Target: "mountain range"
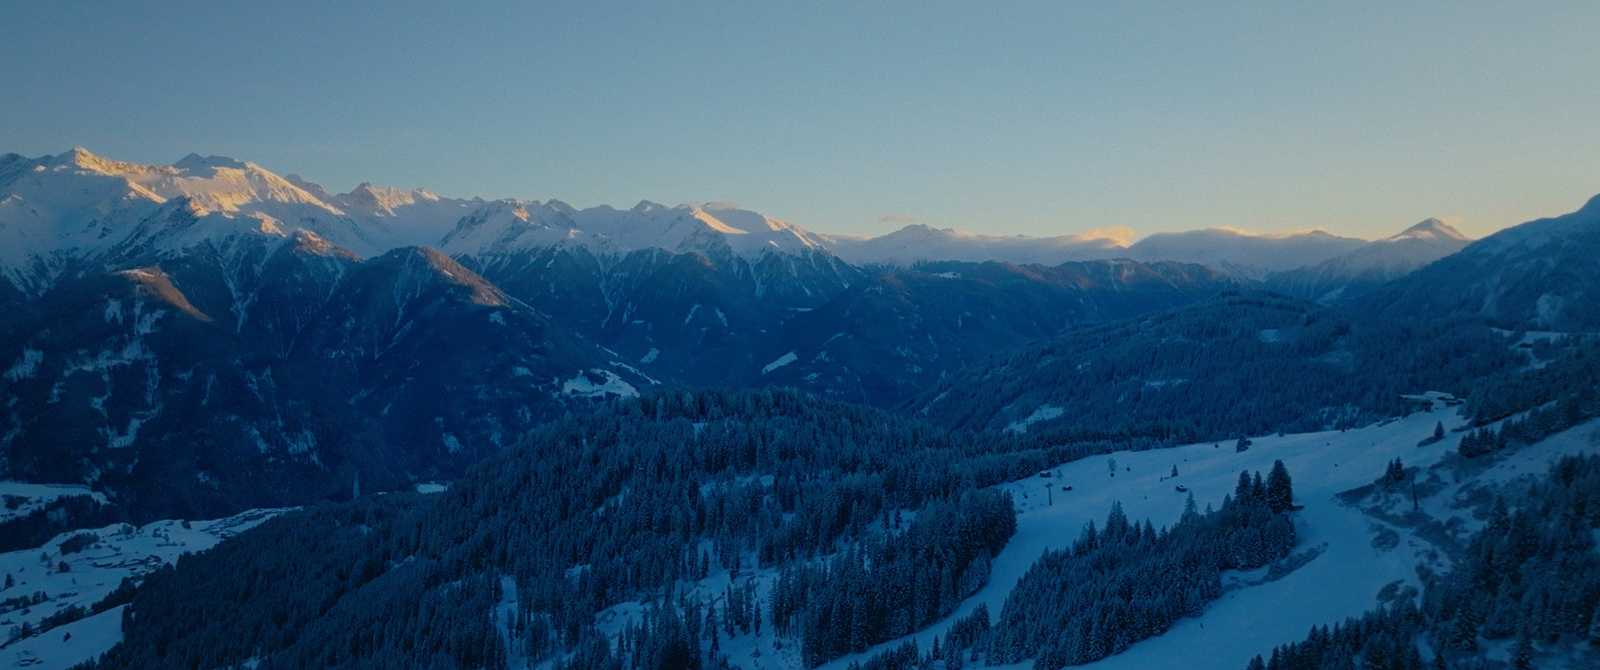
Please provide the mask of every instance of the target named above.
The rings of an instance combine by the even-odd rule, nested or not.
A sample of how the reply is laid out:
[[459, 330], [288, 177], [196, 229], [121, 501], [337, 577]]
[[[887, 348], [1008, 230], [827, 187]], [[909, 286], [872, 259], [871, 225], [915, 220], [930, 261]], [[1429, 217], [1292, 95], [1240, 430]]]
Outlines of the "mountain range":
[[1586, 306], [1600, 281], [1600, 200], [1472, 242], [1438, 219], [1373, 242], [1312, 232], [1265, 236], [1224, 228], [1135, 238], [1119, 230], [1043, 239], [976, 235], [913, 225], [877, 239], [818, 233], [728, 204], [576, 209], [558, 201], [455, 199], [364, 184], [344, 195], [234, 159], [191, 155], [168, 167], [122, 163], [77, 150], [54, 157], [0, 156], [0, 610], [12, 631], [0, 647], [17, 666], [86, 667], [807, 668], [898, 670], [1018, 664], [1271, 670], [1340, 667], [1594, 667], [1600, 619], [1600, 555], [1594, 552], [1600, 461], [1592, 455], [1600, 403], [1600, 324]]
[[[0, 424], [3, 477], [93, 483], [151, 514], [219, 514], [249, 507], [348, 495], [359, 476], [370, 491], [453, 474], [548, 418], [659, 385], [785, 386], [885, 407], [901, 404], [996, 352], [1055, 336], [1075, 326], [1136, 317], [1262, 288], [1322, 302], [1352, 301], [1469, 243], [1449, 225], [1432, 219], [1389, 239], [1370, 242], [1320, 232], [1260, 235], [1224, 229], [1152, 235], [1134, 243], [1128, 230], [1044, 239], [974, 235], [913, 225], [879, 239], [822, 234], [729, 204], [575, 208], [559, 201], [456, 199], [365, 184], [342, 194], [232, 158], [191, 155], [169, 166], [115, 162], [79, 148], [53, 157], [0, 156], [0, 359], [8, 405]], [[1549, 305], [1583, 295], [1577, 288], [1554, 297], [1514, 296]], [[1469, 248], [1508, 248], [1498, 235]], [[245, 477], [238, 462], [269, 474]]]

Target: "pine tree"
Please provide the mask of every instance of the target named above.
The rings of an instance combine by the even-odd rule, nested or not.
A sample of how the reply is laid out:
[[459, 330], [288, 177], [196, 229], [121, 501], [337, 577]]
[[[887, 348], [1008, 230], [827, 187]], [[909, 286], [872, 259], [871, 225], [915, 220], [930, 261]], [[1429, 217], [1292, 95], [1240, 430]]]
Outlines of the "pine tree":
[[1293, 505], [1292, 481], [1282, 460], [1275, 461], [1267, 479], [1266, 490], [1266, 497], [1271, 509], [1280, 512], [1291, 509]]
[[1235, 502], [1242, 503], [1250, 498], [1252, 489], [1252, 484], [1249, 471], [1245, 470], [1241, 472], [1233, 497]]
[[1526, 627], [1519, 634], [1516, 642], [1511, 649], [1512, 667], [1517, 670], [1528, 670], [1532, 667], [1533, 649], [1533, 637]]

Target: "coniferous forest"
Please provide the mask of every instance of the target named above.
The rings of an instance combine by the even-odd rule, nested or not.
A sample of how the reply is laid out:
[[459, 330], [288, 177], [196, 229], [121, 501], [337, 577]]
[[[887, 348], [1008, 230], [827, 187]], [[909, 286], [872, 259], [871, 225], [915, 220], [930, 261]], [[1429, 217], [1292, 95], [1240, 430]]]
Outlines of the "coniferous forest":
[[[808, 668], [901, 637], [942, 619], [989, 580], [988, 565], [1016, 528], [1012, 502], [986, 487], [1035, 475], [1041, 468], [1130, 445], [1127, 441], [1062, 442], [1021, 433], [953, 431], [916, 418], [785, 390], [680, 389], [652, 392], [541, 426], [508, 450], [481, 463], [443, 494], [387, 494], [305, 509], [153, 574], [136, 590], [126, 591], [125, 639], [94, 668], [228, 667], [254, 661], [262, 668], [382, 668], [424, 660], [432, 668], [501, 666], [513, 655], [574, 668], [720, 667], [728, 640], [770, 628], [795, 641]], [[1268, 474], [1242, 472], [1233, 493], [1216, 509], [1189, 507], [1170, 529], [1132, 521], [1115, 506], [1102, 526], [1089, 525], [1073, 546], [1041, 556], [995, 614], [986, 609], [957, 621], [932, 649], [902, 645], [864, 661], [864, 668], [910, 668], [934, 661], [1010, 663], [1031, 658], [1049, 666], [1077, 665], [1112, 655], [1199, 612], [1221, 593], [1219, 572], [1259, 567], [1285, 558], [1296, 545], [1291, 477], [1280, 461]], [[1487, 572], [1465, 568], [1435, 580], [1418, 604], [1399, 602], [1362, 620], [1313, 633], [1314, 647], [1348, 649], [1354, 658], [1411, 659], [1403, 639], [1425, 632], [1456, 657], [1470, 657], [1472, 639], [1549, 639], [1592, 630], [1594, 587], [1556, 587], [1505, 567], [1527, 565], [1562, 575], [1582, 564], [1583, 495], [1551, 492], [1587, 485], [1596, 466], [1587, 462], [1565, 468], [1540, 494], [1552, 499], [1543, 512], [1513, 502], [1480, 543]], [[1569, 389], [1569, 377], [1592, 379], [1594, 354], [1576, 344], [1552, 355], [1536, 374], [1489, 378], [1483, 387], [1523, 391], [1465, 393], [1477, 417], [1512, 416], [1498, 428], [1465, 434], [1463, 449], [1501, 434], [1531, 441], [1593, 414], [1592, 393]], [[598, 613], [624, 603], [639, 603], [639, 619], [607, 634], [594, 627]], [[726, 589], [693, 596], [681, 586], [716, 573], [728, 575]], [[1279, 665], [1310, 653], [1303, 644], [1279, 650]], [[777, 576], [769, 591], [757, 590], [752, 576], [767, 569]]]
[[[509, 451], [483, 463], [449, 491], [435, 496], [391, 495], [320, 507], [279, 519], [151, 577], [133, 600], [125, 640], [98, 667], [221, 667], [259, 658], [262, 667], [394, 667], [397, 659], [426, 658], [439, 667], [477, 667], [504, 659], [506, 644], [483, 613], [512, 590], [518, 646], [534, 659], [560, 653], [575, 668], [625, 661], [631, 667], [658, 667], [650, 658], [681, 658], [691, 668], [703, 662], [701, 641], [724, 630], [779, 625], [801, 633], [810, 661], [821, 662], [905, 632], [941, 616], [986, 579], [985, 562], [1009, 538], [1014, 514], [1008, 500], [979, 488], [1023, 476], [1067, 454], [1029, 452], [1021, 442], [977, 439], [862, 407], [786, 391], [697, 390], [651, 393], [596, 413], [546, 425]], [[783, 568], [784, 585], [768, 603], [735, 589], [713, 603], [683, 602], [672, 592], [675, 581], [699, 579], [713, 569]], [[591, 626], [598, 610], [628, 600], [650, 602], [655, 614], [613, 651]]]
[[[1061, 409], [1059, 418], [1028, 427], [1033, 438], [1068, 443], [1111, 439], [1130, 444], [1163, 446], [1283, 431], [1301, 432], [1363, 425], [1407, 411], [1399, 396], [1420, 389], [1446, 391], [1466, 398], [1484, 377], [1516, 366], [1518, 356], [1504, 337], [1477, 319], [1381, 320], [1273, 294], [1245, 293], [1128, 320], [1081, 324], [1049, 339], [994, 353], [983, 364], [949, 375], [906, 406], [941, 425], [977, 430], [1000, 430], [1043, 404]], [[1505, 373], [1499, 384], [1525, 384], [1517, 374]]]
[[1130, 522], [1119, 506], [1114, 506], [1100, 530], [1090, 524], [1071, 548], [1045, 554], [1012, 590], [990, 636], [988, 652], [996, 662], [1013, 663], [1032, 657], [1045, 668], [1088, 663], [1122, 651], [1135, 642], [1164, 632], [1176, 618], [1199, 615], [1205, 604], [1221, 595], [1221, 570], [1257, 568], [1287, 555], [1297, 542], [1293, 524], [1288, 517], [1293, 497], [1290, 477], [1279, 460], [1264, 485], [1260, 473], [1241, 473], [1237, 487], [1218, 510], [1198, 513], [1191, 497], [1180, 521], [1169, 529]]

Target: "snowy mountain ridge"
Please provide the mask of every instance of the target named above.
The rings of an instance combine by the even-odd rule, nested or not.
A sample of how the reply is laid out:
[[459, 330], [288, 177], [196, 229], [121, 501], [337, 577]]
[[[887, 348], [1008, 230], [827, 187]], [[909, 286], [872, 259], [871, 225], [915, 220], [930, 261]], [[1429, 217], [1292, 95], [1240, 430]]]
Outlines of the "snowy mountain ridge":
[[670, 207], [645, 200], [627, 211], [604, 206], [578, 210], [559, 200], [539, 201], [502, 200], [486, 204], [463, 218], [435, 244], [452, 255], [495, 256], [562, 246], [584, 246], [594, 254], [618, 257], [634, 251], [657, 248], [677, 253], [714, 250], [721, 246], [745, 260], [754, 261], [769, 253], [799, 254], [827, 250], [826, 238], [811, 233], [795, 225], [725, 203]]
[[1339, 256], [1317, 263], [1271, 274], [1263, 280], [1268, 287], [1303, 298], [1325, 302], [1343, 299], [1406, 275], [1433, 262], [1456, 253], [1473, 242], [1445, 221], [1430, 218], [1412, 226], [1397, 235], [1367, 243]]
[[1129, 246], [1125, 253], [1128, 258], [1145, 261], [1178, 259], [1203, 264], [1245, 279], [1259, 280], [1272, 272], [1289, 270], [1322, 262], [1358, 248], [1368, 242], [1357, 238], [1338, 236], [1319, 230], [1261, 234], [1234, 228], [1225, 227], [1183, 232], [1153, 234]]
[[1417, 270], [1365, 296], [1368, 308], [1381, 314], [1474, 315], [1486, 317], [1502, 327], [1527, 327], [1538, 330], [1593, 331], [1600, 327], [1600, 318], [1591, 306], [1598, 285], [1592, 270], [1600, 245], [1600, 195], [1573, 212], [1520, 224], [1463, 246], [1459, 251]]
[[[151, 235], [173, 246], [241, 234], [287, 235], [302, 229], [365, 258], [402, 246], [431, 246], [455, 256], [499, 256], [558, 247], [584, 247], [597, 256], [616, 258], [644, 249], [733, 255], [754, 263], [769, 254], [831, 254], [852, 265], [906, 267], [933, 261], [1000, 262], [1054, 266], [1065, 262], [1125, 258], [1149, 262], [1170, 260], [1201, 264], [1250, 280], [1328, 261], [1370, 243], [1317, 230], [1264, 234], [1229, 228], [1153, 234], [1142, 239], [1123, 226], [1054, 237], [984, 235], [914, 224], [878, 237], [820, 233], [728, 203], [666, 205], [645, 201], [625, 211], [602, 205], [581, 210], [559, 201], [444, 198], [422, 188], [407, 190], [364, 184], [338, 195], [294, 174], [281, 177], [253, 163], [220, 156], [189, 155], [169, 166], [114, 161], [77, 148], [59, 155], [30, 159], [11, 153], [0, 158], [0, 266], [13, 283], [32, 293], [49, 284], [62, 265], [126, 245], [132, 232], [175, 199], [187, 199], [195, 218], [219, 217], [181, 236]], [[1431, 228], [1409, 230], [1387, 241], [1422, 238], [1455, 239], [1460, 234]], [[179, 250], [160, 246], [144, 250], [153, 254]]]
[[1018, 264], [1058, 265], [1063, 262], [1114, 257], [1138, 237], [1134, 231], [1125, 227], [1099, 229], [1080, 234], [1041, 238], [1023, 235], [1009, 236], [991, 236], [949, 229], [938, 229], [922, 224], [910, 224], [896, 231], [877, 237], [838, 234], [824, 236], [832, 253], [853, 264], [911, 267], [919, 263], [949, 260], [967, 262], [1003, 261]]
[[[404, 246], [441, 247], [454, 254], [492, 254], [580, 243], [599, 255], [620, 256], [639, 249], [660, 248], [675, 252], [726, 250], [752, 261], [774, 252], [795, 254], [825, 249], [824, 239], [788, 223], [726, 204], [665, 206], [646, 201], [626, 211], [602, 206], [579, 211], [562, 202], [441, 198], [423, 189], [405, 190], [362, 184], [348, 193], [334, 194], [295, 175], [280, 177], [252, 163], [222, 157], [191, 154], [169, 166], [116, 162], [77, 148], [59, 155], [30, 159], [11, 153], [0, 158], [0, 267], [13, 284], [36, 296], [51, 284], [64, 266], [115, 251], [121, 256], [171, 254], [205, 240], [222, 241], [240, 234], [287, 236], [300, 229], [367, 258]], [[168, 223], [180, 227], [182, 233], [152, 229]]]

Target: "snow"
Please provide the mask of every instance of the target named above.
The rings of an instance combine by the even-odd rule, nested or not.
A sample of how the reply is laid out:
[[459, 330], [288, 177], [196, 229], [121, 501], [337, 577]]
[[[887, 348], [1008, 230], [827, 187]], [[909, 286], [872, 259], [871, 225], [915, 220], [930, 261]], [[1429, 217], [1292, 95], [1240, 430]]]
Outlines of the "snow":
[[[1011, 587], [1044, 551], [1069, 546], [1087, 522], [1102, 523], [1113, 502], [1121, 502], [1131, 520], [1148, 519], [1158, 526], [1176, 523], [1187, 496], [1174, 486], [1185, 485], [1201, 508], [1220, 505], [1224, 495], [1231, 494], [1241, 470], [1268, 472], [1274, 460], [1283, 460], [1293, 479], [1297, 503], [1305, 507], [1295, 515], [1300, 539], [1295, 552], [1321, 547], [1323, 553], [1281, 579], [1253, 585], [1264, 570], [1224, 573], [1224, 583], [1241, 586], [1208, 605], [1202, 617], [1180, 619], [1166, 634], [1138, 643], [1123, 653], [1086, 666], [1098, 670], [1180, 667], [1196, 670], [1240, 670], [1256, 654], [1268, 654], [1273, 646], [1302, 639], [1312, 625], [1331, 624], [1376, 608], [1378, 591], [1394, 581], [1421, 589], [1415, 567], [1426, 562], [1444, 570], [1443, 559], [1428, 541], [1399, 526], [1390, 526], [1336, 499], [1336, 494], [1373, 483], [1391, 459], [1401, 458], [1406, 465], [1428, 468], [1456, 449], [1459, 433], [1427, 447], [1416, 446], [1441, 420], [1448, 429], [1466, 424], [1459, 415], [1436, 410], [1357, 430], [1257, 437], [1248, 451], [1236, 452], [1231, 444], [1204, 443], [1169, 449], [1118, 453], [1058, 465], [1049, 479], [1033, 478], [1000, 486], [1012, 494], [1019, 510], [1017, 533], [993, 562], [990, 582], [941, 622], [912, 636], [924, 650], [956, 620], [984, 603], [997, 618]], [[1469, 481], [1454, 484], [1423, 501], [1422, 511], [1442, 520], [1468, 514], [1455, 507], [1463, 487], [1493, 485], [1521, 476], [1542, 474], [1551, 462], [1565, 454], [1592, 453], [1600, 424], [1592, 421], [1513, 453]], [[902, 643], [902, 638], [821, 666], [836, 670]], [[1375, 549], [1371, 540], [1378, 527], [1388, 527], [1402, 538], [1394, 549]], [[1108, 458], [1116, 461], [1115, 477], [1107, 467]], [[1181, 475], [1167, 477], [1175, 465]]]
[[5, 184], [0, 195], [0, 270], [32, 295], [44, 291], [71, 260], [95, 256], [121, 246], [160, 253], [186, 247], [200, 241], [255, 236], [280, 237], [304, 228], [344, 246], [372, 248], [352, 219], [302, 189], [253, 164], [226, 159], [191, 156], [172, 166], [144, 165], [111, 161], [77, 148], [62, 155], [31, 160], [32, 169]]
[[1207, 265], [1219, 270], [1241, 276], [1258, 279], [1271, 272], [1288, 270], [1321, 263], [1369, 244], [1366, 240], [1335, 236], [1320, 230], [1262, 234], [1233, 228], [1214, 228], [1187, 232], [1153, 234], [1128, 247], [1122, 257], [1149, 262], [1170, 260]]
[[1121, 255], [1137, 236], [1131, 229], [1120, 227], [1095, 230], [1080, 234], [1049, 237], [983, 235], [949, 229], [937, 229], [921, 224], [911, 224], [897, 231], [878, 237], [847, 235], [823, 235], [829, 250], [845, 261], [857, 265], [882, 265], [910, 267], [920, 262], [947, 260], [970, 262], [1000, 261], [1022, 264], [1058, 265], [1065, 262], [1109, 258]]
[[0, 652], [0, 667], [26, 667], [36, 670], [63, 670], [96, 658], [122, 640], [121, 621], [126, 605], [120, 605], [99, 614], [57, 627], [44, 634], [21, 640]]
[[518, 607], [518, 592], [514, 576], [501, 576], [501, 584], [502, 598], [491, 608], [490, 616], [507, 651], [506, 668], [528, 667], [529, 663], [525, 656], [521, 637], [517, 635], [515, 629]]
[[[1209, 604], [1200, 617], [1178, 620], [1166, 634], [1137, 643], [1123, 653], [1088, 665], [1095, 670], [1165, 668], [1240, 670], [1256, 654], [1269, 654], [1273, 646], [1300, 640], [1313, 625], [1333, 624], [1376, 608], [1380, 591], [1391, 584], [1420, 588], [1416, 567], [1425, 564], [1435, 571], [1449, 569], [1444, 553], [1406, 527], [1384, 520], [1411, 510], [1408, 495], [1370, 496], [1354, 505], [1340, 501], [1339, 494], [1372, 484], [1395, 457], [1410, 467], [1421, 467], [1423, 480], [1449, 469], [1460, 433], [1421, 448], [1417, 442], [1432, 435], [1436, 421], [1457, 429], [1466, 423], [1453, 409], [1426, 411], [1355, 430], [1257, 437], [1248, 451], [1236, 452], [1232, 444], [1210, 443], [1093, 457], [1052, 467], [1050, 478], [1034, 477], [996, 487], [1011, 494], [1019, 512], [1017, 533], [993, 561], [989, 582], [942, 621], [911, 636], [924, 651], [956, 621], [984, 603], [997, 618], [1011, 588], [1044, 551], [1069, 546], [1089, 521], [1102, 522], [1114, 502], [1120, 502], [1129, 518], [1169, 526], [1180, 518], [1187, 494], [1175, 489], [1182, 484], [1202, 507], [1219, 505], [1233, 490], [1241, 470], [1268, 472], [1276, 459], [1284, 461], [1293, 479], [1299, 511], [1294, 514], [1300, 539], [1294, 555], [1310, 558], [1277, 579], [1266, 578], [1270, 567], [1223, 573], [1225, 595]], [[1473, 477], [1448, 484], [1421, 500], [1421, 512], [1459, 528], [1477, 523], [1467, 502], [1472, 491], [1542, 474], [1559, 456], [1593, 452], [1600, 435], [1600, 421], [1592, 421], [1532, 445], [1498, 455]], [[722, 635], [719, 645], [734, 667], [750, 670], [802, 670], [799, 640], [777, 637], [769, 621], [764, 621], [759, 634]], [[754, 584], [758, 598], [767, 603], [778, 572], [772, 568], [734, 572], [713, 562], [707, 579], [677, 585], [673, 596], [718, 602], [729, 585]], [[654, 605], [631, 600], [607, 608], [596, 614], [596, 627], [612, 639]], [[905, 637], [819, 666], [824, 670], [838, 670], [905, 642]], [[1374, 546], [1375, 535], [1393, 533], [1396, 543]], [[515, 592], [507, 591], [496, 612], [515, 602]], [[754, 565], [754, 555], [746, 553], [742, 565]], [[714, 555], [707, 540], [700, 549]], [[1448, 455], [1450, 462], [1429, 471]], [[1032, 668], [1028, 662], [1006, 667]], [[525, 667], [525, 659], [508, 667]]]
[[1356, 251], [1364, 255], [1340, 263], [1417, 266], [1461, 247], [1468, 241], [1443, 222], [1428, 220], [1388, 239], [1371, 242], [1314, 231], [1262, 234], [1228, 228], [1151, 235], [1141, 240], [1133, 230], [1120, 227], [1052, 237], [991, 236], [914, 224], [880, 237], [823, 234], [728, 203], [666, 205], [645, 201], [626, 211], [603, 205], [580, 210], [558, 200], [495, 200], [442, 198], [422, 188], [406, 190], [364, 184], [337, 196], [293, 174], [283, 178], [249, 161], [191, 155], [170, 166], [123, 163], [76, 149], [61, 155], [19, 160], [32, 168], [9, 171], [19, 176], [0, 186], [0, 273], [31, 295], [41, 294], [72, 262], [131, 245], [164, 254], [206, 241], [224, 242], [253, 237], [291, 238], [303, 231], [366, 258], [404, 246], [434, 246], [453, 256], [499, 256], [581, 246], [601, 258], [619, 258], [635, 251], [660, 249], [675, 253], [731, 254], [752, 263], [770, 254], [830, 253], [851, 264], [907, 266], [937, 260], [1056, 265], [1069, 261], [1128, 259], [1201, 263], [1246, 277], [1313, 265]]
[[[800, 644], [794, 640], [778, 638], [769, 620], [764, 618], [760, 633], [742, 634], [729, 638], [725, 630], [719, 634], [720, 652], [726, 654], [733, 667], [751, 670], [801, 670], [804, 666], [800, 657]], [[754, 570], [746, 567], [736, 574], [712, 560], [711, 570], [706, 579], [680, 585], [679, 595], [717, 605], [720, 612], [725, 605], [724, 595], [730, 585], [741, 587], [753, 582], [757, 598], [763, 603], [770, 602], [771, 591], [777, 580], [779, 571], [774, 568]], [[596, 628], [613, 641], [629, 624], [640, 621], [651, 606], [634, 600], [609, 607], [597, 613], [595, 619]], [[741, 557], [741, 565], [755, 565], [755, 554], [747, 552]], [[704, 540], [699, 551], [715, 556], [711, 543]]]
[[669, 207], [646, 201], [626, 211], [604, 205], [579, 211], [559, 201], [505, 201], [490, 202], [466, 216], [438, 242], [441, 249], [452, 255], [510, 255], [560, 246], [582, 246], [599, 256], [619, 257], [638, 250], [661, 249], [676, 253], [698, 252], [714, 254], [723, 249], [752, 262], [770, 253], [800, 254], [826, 249], [826, 240], [797, 226], [725, 203]]
[[1415, 239], [1443, 239], [1470, 242], [1470, 238], [1459, 232], [1452, 224], [1459, 223], [1459, 219], [1452, 217], [1448, 219], [1430, 218], [1416, 224], [1398, 234], [1380, 241], [1381, 242], [1394, 242]]
[[762, 374], [767, 374], [777, 369], [795, 362], [798, 360], [796, 352], [791, 351], [776, 359], [762, 368]]
[[[1318, 263], [1309, 263], [1299, 268], [1299, 272], [1314, 278], [1345, 278], [1366, 277], [1376, 279], [1391, 279], [1396, 278], [1465, 248], [1472, 241], [1441, 220], [1429, 219], [1413, 226], [1397, 235], [1367, 243], [1345, 253]], [[1321, 296], [1324, 301], [1336, 298], [1335, 294]]]
[[[565, 394], [587, 397], [595, 397], [607, 394], [614, 394], [620, 397], [630, 397], [638, 395], [638, 391], [630, 384], [614, 373], [600, 368], [594, 368], [585, 373], [581, 373], [563, 383], [561, 392]], [[599, 383], [594, 380], [595, 376], [600, 378]]]
[[441, 437], [441, 441], [448, 453], [455, 454], [462, 451], [463, 446], [457, 437], [450, 433], [444, 433]]
[[[0, 481], [0, 522], [27, 515], [43, 508], [50, 502], [63, 497], [86, 495], [102, 503], [108, 502], [105, 493], [93, 491], [85, 485], [41, 484], [13, 481]], [[16, 508], [11, 507], [12, 502], [17, 504]]]
[[1026, 433], [1029, 426], [1035, 423], [1051, 420], [1060, 417], [1064, 412], [1063, 408], [1046, 405], [1042, 405], [1026, 418], [1008, 424], [1004, 430], [1010, 432], [1021, 434]]
[[[103, 528], [72, 531], [56, 536], [41, 547], [0, 554], [0, 573], [11, 576], [17, 584], [0, 592], [1, 599], [43, 592], [47, 601], [25, 609], [0, 613], [0, 630], [8, 631], [27, 622], [37, 627], [41, 620], [71, 605], [87, 608], [104, 599], [128, 577], [139, 579], [160, 566], [174, 563], [181, 554], [204, 551], [287, 510], [265, 509], [247, 511], [225, 519], [196, 521], [163, 520], [136, 528], [127, 524], [114, 524]], [[12, 644], [0, 652], [0, 667], [68, 667], [103, 653], [121, 639], [121, 607]], [[0, 489], [15, 495], [69, 494], [78, 487], [55, 487], [3, 482]], [[68, 539], [85, 532], [97, 535], [99, 540], [77, 553], [61, 554], [61, 544]], [[64, 562], [70, 569], [64, 573], [57, 568]], [[72, 640], [61, 640], [69, 632]]]
[[107, 440], [107, 449], [118, 449], [130, 447], [134, 444], [139, 429], [142, 423], [142, 419], [138, 417], [131, 417], [129, 421], [126, 431], [120, 432], [110, 427], [103, 427], [98, 430]]
[[30, 349], [24, 349], [22, 357], [5, 373], [4, 378], [8, 381], [18, 381], [33, 377], [39, 363], [43, 362], [43, 351]]

